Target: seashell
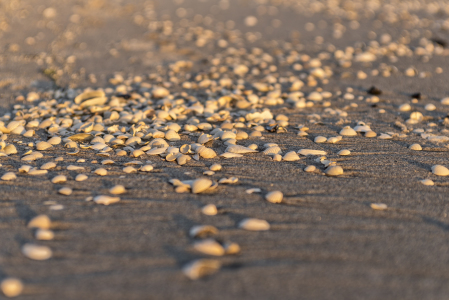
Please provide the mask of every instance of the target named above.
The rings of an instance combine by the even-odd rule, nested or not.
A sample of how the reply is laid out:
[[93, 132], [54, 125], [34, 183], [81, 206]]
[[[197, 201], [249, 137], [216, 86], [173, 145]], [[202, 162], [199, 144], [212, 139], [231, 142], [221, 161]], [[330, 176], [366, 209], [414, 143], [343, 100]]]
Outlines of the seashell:
[[177, 163], [180, 165], [183, 165], [187, 163], [187, 160], [188, 162], [191, 158], [192, 157], [185, 155], [181, 155], [183, 156], [179, 156], [177, 159]]
[[192, 131], [197, 131], [198, 129], [198, 127], [192, 124], [185, 124], [183, 128], [185, 131], [194, 132]]
[[203, 192], [212, 186], [213, 182], [209, 179], [205, 178], [201, 178], [193, 181], [191, 188], [192, 189], [192, 193], [196, 193], [195, 194]]
[[339, 134], [343, 136], [357, 136], [357, 132], [349, 126], [347, 126], [345, 127], [341, 130]]
[[279, 191], [272, 191], [265, 195], [265, 199], [269, 202], [274, 203], [281, 203], [283, 199], [283, 193]]
[[79, 104], [87, 100], [95, 98], [104, 97], [105, 97], [105, 95], [104, 91], [100, 90], [96, 90], [98, 91], [90, 91], [84, 92], [75, 97], [74, 102], [77, 104]]
[[61, 142], [61, 137], [53, 137], [51, 138], [50, 138], [47, 142], [52, 145], [59, 145]]
[[75, 149], [71, 152], [67, 152], [68, 155], [76, 155], [81, 151], [79, 149]]
[[273, 161], [281, 161], [282, 160], [282, 156], [279, 154], [274, 154], [272, 158]]
[[212, 140], [213, 139], [212, 135], [202, 133], [200, 137], [199, 137], [197, 142], [200, 144], [204, 144]]
[[152, 92], [152, 97], [155, 98], [162, 98], [166, 97], [170, 95], [170, 93], [166, 88], [162, 87], [155, 87]]
[[382, 203], [371, 203], [370, 206], [372, 209], [377, 210], [386, 210], [388, 208], [386, 204]]
[[340, 136], [336, 136], [338, 137], [329, 137], [327, 140], [328, 143], [332, 143], [334, 144], [342, 140], [342, 137]]
[[369, 131], [365, 133], [365, 137], [372, 138], [377, 136], [377, 134], [373, 131]]
[[193, 244], [193, 248], [197, 251], [207, 255], [218, 256], [223, 256], [225, 253], [223, 246], [214, 240], [212, 239], [208, 239], [204, 240], [198, 241]]
[[59, 195], [60, 194], [65, 195], [67, 196], [72, 194], [72, 189], [67, 187], [64, 187], [58, 190]]
[[20, 173], [28, 173], [32, 168], [33, 167], [28, 165], [24, 165], [22, 166], [18, 169]]
[[179, 135], [176, 131], [172, 130], [168, 130], [165, 134], [165, 138], [169, 141], [177, 141], [181, 139]]
[[4, 152], [9, 155], [14, 154], [18, 153], [17, 152], [17, 151], [16, 147], [12, 144], [7, 145], [4, 149]]
[[250, 148], [239, 145], [231, 145], [227, 147], [225, 151], [231, 153], [243, 154], [246, 153], [254, 153], [259, 151], [251, 149]]
[[220, 269], [221, 265], [219, 261], [210, 259], [199, 259], [189, 263], [183, 267], [183, 272], [188, 278], [192, 280], [196, 280], [213, 274], [217, 272]]
[[37, 176], [40, 175], [44, 175], [48, 173], [48, 171], [47, 170], [43, 170], [33, 169], [29, 171], [28, 174], [31, 175]]
[[297, 152], [291, 151], [287, 153], [286, 153], [283, 158], [284, 161], [295, 161], [300, 160], [300, 157], [295, 153]]
[[70, 165], [67, 167], [67, 170], [72, 171], [80, 170], [84, 170], [84, 167], [80, 166]]
[[230, 131], [226, 131], [224, 132], [223, 132], [221, 136], [221, 140], [225, 141], [230, 139], [234, 139], [236, 138], [236, 134], [234, 132]]
[[78, 148], [78, 144], [76, 142], [72, 141], [67, 143], [64, 145], [64, 148], [74, 148], [74, 149]]
[[46, 215], [37, 215], [30, 220], [27, 225], [28, 228], [32, 228], [49, 229], [51, 226], [51, 222], [50, 218]]
[[132, 173], [136, 173], [137, 171], [134, 167], [130, 166], [126, 166], [128, 167], [123, 168], [123, 172], [128, 174]]
[[219, 164], [214, 164], [212, 165], [208, 168], [212, 171], [220, 171], [222, 168], [223, 167]]
[[17, 178], [15, 174], [16, 173], [10, 172], [5, 173], [3, 176], [2, 174], [1, 180], [8, 181], [13, 180]]
[[223, 246], [225, 250], [225, 254], [228, 255], [234, 255], [240, 253], [241, 249], [239, 245], [236, 243], [228, 242], [223, 245]]
[[102, 176], [106, 176], [108, 172], [107, 171], [107, 170], [103, 168], [99, 168], [97, 169], [93, 172], [97, 175]]
[[325, 170], [325, 174], [329, 176], [335, 176], [342, 175], [343, 173], [343, 168], [340, 166], [330, 166]]
[[317, 169], [316, 168], [314, 165], [310, 165], [308, 166], [303, 170], [306, 172], [313, 172]]
[[191, 152], [191, 145], [185, 144], [180, 147], [180, 152], [184, 154], [192, 153]]
[[122, 185], [116, 185], [110, 189], [109, 192], [114, 195], [117, 195], [125, 193], [126, 191], [125, 187]]
[[323, 136], [317, 136], [316, 138], [315, 136], [314, 142], [317, 143], [325, 143], [327, 140], [327, 138]]
[[174, 161], [176, 160], [178, 156], [183, 155], [178, 153], [177, 154], [171, 153], [170, 153], [165, 157], [166, 161], [170, 161], [168, 162]]
[[350, 150], [344, 149], [340, 151], [339, 150], [338, 155], [342, 156], [346, 156], [351, 154]]
[[413, 144], [409, 146], [409, 149], [417, 151], [421, 151], [422, 149], [421, 145], [419, 144]]
[[112, 160], [108, 159], [104, 160], [100, 163], [103, 165], [107, 165], [116, 163]]
[[84, 133], [78, 133], [80, 134], [76, 134], [69, 137], [67, 138], [75, 142], [87, 142], [91, 141], [94, 137], [92, 134]]
[[431, 167], [432, 173], [438, 176], [448, 176], [449, 174], [449, 169], [441, 165], [435, 165]]
[[251, 189], [247, 189], [245, 192], [248, 194], [256, 193], [260, 193], [261, 191], [261, 189], [259, 188], [249, 188]]
[[252, 144], [248, 146], [249, 149], [256, 150], [258, 149], [258, 145], [254, 144]]
[[67, 181], [67, 177], [63, 175], [59, 175], [57, 176], [56, 176], [51, 180], [53, 184], [54, 183], [65, 183]]
[[223, 178], [219, 180], [219, 183], [224, 184], [233, 184], [238, 182], [238, 178], [236, 177], [231, 177], [229, 178]]
[[270, 225], [267, 221], [259, 219], [252, 218], [248, 218], [243, 220], [238, 224], [239, 228], [250, 231], [266, 231], [270, 229]]
[[153, 170], [153, 166], [151, 165], [144, 165], [138, 169], [141, 171], [144, 172], [149, 172]]
[[56, 163], [54, 162], [48, 162], [44, 164], [40, 167], [40, 169], [45, 170], [47, 170], [52, 169], [56, 167]]
[[80, 108], [85, 108], [89, 107], [94, 106], [104, 105], [107, 101], [108, 100], [107, 97], [96, 97], [91, 99], [83, 101], [80, 105]]
[[50, 230], [46, 229], [38, 229], [37, 231], [36, 229], [35, 238], [38, 240], [53, 240], [54, 238], [54, 232]]
[[248, 139], [249, 137], [249, 135], [245, 132], [243, 131], [239, 131], [236, 135], [235, 139], [238, 140]]
[[326, 155], [327, 153], [327, 152], [320, 150], [306, 149], [302, 149], [297, 152], [297, 153], [302, 155], [305, 156], [312, 155], [317, 156]]
[[157, 138], [153, 140], [149, 143], [149, 146], [153, 148], [154, 147], [164, 147], [168, 148], [169, 146], [169, 144], [163, 139], [161, 138]]
[[192, 238], [203, 238], [209, 236], [215, 235], [218, 233], [218, 229], [216, 227], [209, 225], [198, 225], [194, 226], [190, 229], [189, 234]]
[[211, 215], [216, 215], [218, 212], [217, 207], [213, 204], [209, 204], [202, 207], [201, 212], [206, 215], [213, 216]]
[[227, 158], [234, 158], [243, 157], [243, 155], [242, 154], [234, 153], [226, 152], [222, 154], [221, 153], [220, 157]]
[[428, 179], [425, 179], [420, 181], [423, 185], [430, 186], [434, 186], [434, 182], [432, 180]]
[[0, 284], [0, 289], [5, 296], [9, 298], [11, 298], [19, 296], [22, 292], [24, 287], [22, 281], [19, 279], [10, 277], [2, 280]]
[[100, 195], [93, 198], [93, 201], [98, 204], [109, 205], [120, 201], [120, 198], [118, 197], [113, 197], [105, 195]]
[[371, 126], [365, 125], [358, 125], [354, 127], [354, 130], [357, 132], [361, 132], [366, 133], [372, 131], [370, 127]]
[[46, 260], [52, 257], [52, 252], [50, 248], [46, 246], [42, 246], [34, 244], [31, 244], [27, 243], [22, 246], [22, 253], [27, 257], [34, 260]]
[[213, 158], [217, 156], [216, 152], [212, 149], [208, 148], [203, 148], [198, 154], [202, 157], [207, 159], [208, 158]]
[[280, 148], [281, 147], [275, 146], [267, 148], [263, 152], [263, 154], [268, 155], [270, 155], [281, 154], [282, 152]]
[[165, 153], [168, 147], [163, 147], [161, 148], [155, 148], [151, 149], [145, 153], [148, 155], [159, 155]]
[[80, 182], [84, 181], [88, 179], [88, 176], [84, 174], [78, 174], [75, 179], [75, 181]]

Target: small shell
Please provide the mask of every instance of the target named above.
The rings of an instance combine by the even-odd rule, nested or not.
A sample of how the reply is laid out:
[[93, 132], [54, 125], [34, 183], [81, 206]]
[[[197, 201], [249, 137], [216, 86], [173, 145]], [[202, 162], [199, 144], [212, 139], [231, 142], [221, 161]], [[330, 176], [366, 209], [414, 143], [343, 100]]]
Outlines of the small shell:
[[228, 242], [223, 245], [223, 246], [225, 250], [225, 254], [228, 255], [234, 255], [240, 253], [241, 249], [239, 245], [237, 243], [229, 242]]
[[326, 155], [327, 153], [327, 152], [320, 150], [306, 149], [302, 149], [298, 151], [298, 155], [299, 154], [306, 156], [310, 155], [319, 156]]
[[213, 204], [209, 204], [205, 206], [201, 208], [201, 210], [203, 214], [208, 215], [210, 216], [215, 215], [218, 213], [217, 207]]
[[13, 144], [9, 144], [11, 145], [7, 145], [4, 149], [4, 152], [9, 155], [14, 154], [18, 153], [17, 152], [17, 151], [16, 147]]
[[34, 260], [46, 260], [52, 257], [52, 252], [50, 248], [46, 246], [42, 246], [34, 244], [24, 244], [22, 248], [22, 253], [27, 257]]
[[180, 147], [180, 152], [184, 154], [192, 153], [191, 152], [191, 145], [185, 144]]
[[101, 195], [94, 197], [93, 201], [98, 204], [109, 205], [120, 201], [120, 198], [118, 197], [113, 197], [105, 195]]
[[108, 191], [112, 194], [115, 195], [117, 195], [122, 194], [126, 192], [126, 190], [124, 186], [122, 185], [117, 185], [113, 187]]
[[84, 167], [80, 166], [70, 165], [67, 167], [67, 170], [72, 171], [80, 170], [84, 170]]
[[317, 136], [316, 138], [315, 136], [314, 142], [317, 143], [323, 143], [327, 142], [327, 138], [323, 136]]
[[218, 233], [218, 229], [216, 227], [209, 225], [198, 225], [194, 226], [190, 229], [189, 234], [192, 238], [203, 238], [209, 236], [215, 235]]
[[212, 171], [216, 171], [214, 172], [219, 171], [222, 169], [222, 166], [219, 164], [214, 164], [209, 167], [209, 169]]
[[279, 191], [273, 191], [265, 195], [265, 199], [269, 202], [274, 203], [281, 203], [283, 199], [283, 193]]
[[387, 209], [387, 205], [382, 203], [371, 203], [370, 206], [372, 209], [377, 210], [385, 210]]
[[99, 168], [97, 169], [93, 172], [97, 175], [102, 176], [106, 176], [108, 172], [107, 171], [107, 170], [103, 168]]
[[341, 130], [339, 134], [343, 136], [357, 136], [357, 132], [349, 126], [347, 126], [345, 127]]
[[258, 149], [258, 145], [256, 144], [252, 144], [248, 146], [249, 149], [256, 150]]
[[206, 259], [201, 259], [191, 262], [183, 267], [183, 272], [188, 278], [192, 280], [196, 280], [206, 276], [211, 275], [219, 270], [221, 266], [220, 262], [216, 260]]
[[79, 182], [84, 181], [88, 179], [88, 176], [84, 174], [78, 174], [75, 179], [75, 181]]
[[239, 224], [239, 228], [250, 231], [266, 231], [270, 229], [270, 225], [267, 221], [259, 219], [251, 218], [250, 218], [242, 220]]
[[51, 180], [53, 184], [54, 183], [65, 183], [67, 181], [67, 177], [63, 175], [59, 175], [57, 176], [56, 176]]
[[19, 279], [9, 277], [11, 278], [6, 278], [2, 280], [0, 284], [0, 288], [2, 292], [6, 297], [11, 298], [19, 296], [22, 292], [24, 287], [22, 281]]
[[141, 171], [144, 172], [149, 172], [153, 170], [153, 166], [151, 165], [144, 165], [138, 169]]
[[32, 168], [32, 166], [27, 165], [23, 165], [17, 170], [21, 173], [28, 173]]
[[222, 245], [212, 239], [207, 239], [205, 240], [198, 241], [194, 243], [193, 248], [197, 251], [207, 255], [218, 256], [222, 256], [226, 253]]
[[441, 165], [435, 165], [431, 167], [432, 173], [438, 176], [448, 176], [449, 174], [449, 170], [445, 167]]
[[278, 161], [278, 162], [282, 160], [282, 156], [279, 154], [275, 154], [274, 156], [273, 154], [272, 160], [274, 161]]
[[28, 222], [27, 227], [30, 228], [49, 229], [51, 225], [51, 221], [49, 217], [46, 215], [38, 215], [33, 218]]
[[165, 153], [168, 147], [163, 147], [161, 148], [153, 148], [146, 152], [147, 155], [159, 155]]
[[365, 133], [365, 137], [369, 138], [373, 138], [377, 136], [377, 133], [373, 131], [369, 131]]
[[227, 158], [236, 158], [243, 157], [243, 155], [242, 154], [234, 153], [226, 152], [222, 154], [221, 153], [220, 157]]
[[226, 152], [233, 153], [243, 154], [248, 153], [255, 153], [259, 151], [251, 149], [250, 148], [239, 145], [231, 145], [226, 148]]
[[57, 145], [61, 143], [61, 137], [53, 137], [51, 138], [47, 141], [47, 142], [52, 145]]
[[219, 180], [219, 183], [224, 184], [233, 184], [238, 182], [238, 178], [234, 177], [229, 177], [231, 178], [223, 178]]
[[432, 180], [428, 179], [425, 179], [420, 181], [423, 185], [430, 186], [434, 186], [434, 182]]
[[284, 161], [295, 161], [300, 160], [300, 157], [295, 153], [297, 152], [291, 151], [287, 153], [286, 153], [283, 158]]
[[179, 135], [176, 131], [172, 130], [168, 130], [165, 135], [165, 138], [169, 141], [176, 141], [180, 140], [180, 136]]
[[200, 144], [204, 144], [208, 142], [213, 139], [213, 136], [208, 134], [201, 134], [201, 136], [199, 137], [197, 142]]
[[37, 150], [42, 151], [46, 150], [52, 147], [52, 144], [49, 143], [44, 141], [40, 141], [42, 142], [37, 143], [36, 148]]
[[261, 191], [261, 189], [259, 188], [249, 188], [251, 189], [247, 189], [245, 192], [248, 194], [256, 193], [260, 193]]
[[351, 154], [350, 150], [344, 149], [340, 151], [339, 150], [338, 155], [342, 156], [346, 156]]
[[281, 154], [282, 152], [280, 148], [281, 147], [275, 146], [273, 147], [271, 147], [264, 150], [263, 153], [266, 155], [270, 155]]
[[213, 149], [209, 148], [204, 148], [198, 153], [201, 157], [206, 158], [213, 158], [217, 156], [216, 152]]
[[422, 149], [421, 145], [419, 144], [413, 144], [409, 146], [409, 149], [416, 151], [421, 151]]
[[343, 168], [340, 166], [330, 166], [325, 170], [325, 174], [329, 176], [335, 176], [342, 175], [343, 173]]
[[10, 172], [8, 172], [4, 174], [1, 178], [1, 180], [8, 181], [13, 180], [17, 178], [15, 174], [16, 173]]
[[58, 190], [59, 195], [60, 194], [68, 196], [72, 194], [72, 189], [67, 187], [64, 187]]
[[50, 230], [46, 229], [38, 229], [35, 234], [35, 238], [38, 240], [53, 240], [54, 238], [54, 232]]
[[313, 172], [317, 169], [316, 168], [314, 165], [310, 165], [308, 166], [303, 170], [306, 172]]
[[195, 194], [203, 192], [212, 186], [213, 182], [209, 179], [205, 178], [199, 178], [201, 179], [196, 179], [192, 184], [192, 193], [196, 193]]
[[33, 169], [29, 171], [28, 174], [31, 175], [37, 176], [42, 175], [44, 175], [48, 173], [48, 171], [47, 170], [43, 170]]
[[54, 162], [48, 162], [44, 164], [40, 167], [40, 169], [45, 170], [47, 170], [52, 169], [56, 167], [56, 163]]
[[137, 172], [137, 168], [136, 170], [135, 168], [131, 166], [126, 166], [128, 167], [123, 168], [123, 172], [128, 173], [126, 174], [135, 173]]

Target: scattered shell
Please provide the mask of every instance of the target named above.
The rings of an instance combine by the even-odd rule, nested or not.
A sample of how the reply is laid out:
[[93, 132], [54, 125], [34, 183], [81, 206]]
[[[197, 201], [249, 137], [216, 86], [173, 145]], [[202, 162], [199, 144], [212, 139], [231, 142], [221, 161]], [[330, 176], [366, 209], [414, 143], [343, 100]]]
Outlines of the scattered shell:
[[432, 173], [438, 176], [448, 176], [449, 174], [449, 169], [441, 165], [435, 165], [431, 167]]
[[63, 175], [59, 175], [57, 176], [56, 176], [51, 180], [53, 184], [54, 183], [65, 183], [67, 181], [67, 177]]
[[302, 149], [298, 151], [298, 154], [300, 154], [304, 156], [312, 155], [316, 156], [320, 156], [328, 154], [327, 153], [327, 152], [320, 150], [306, 149]]
[[420, 181], [423, 185], [430, 186], [434, 186], [434, 182], [432, 180], [428, 179], [425, 179]]
[[106, 176], [108, 172], [107, 171], [107, 170], [103, 168], [99, 168], [97, 169], [93, 172], [97, 175], [102, 176]]
[[46, 215], [39, 215], [34, 217], [28, 222], [27, 227], [30, 228], [49, 229], [51, 225], [51, 221], [49, 217]]
[[417, 151], [421, 151], [422, 149], [421, 145], [419, 144], [413, 144], [409, 146], [409, 149]]
[[197, 251], [207, 255], [218, 256], [222, 256], [226, 253], [222, 245], [212, 239], [207, 239], [205, 240], [198, 241], [194, 243], [193, 248]]
[[373, 131], [369, 131], [365, 133], [365, 137], [369, 138], [373, 138], [377, 136], [377, 133]]
[[345, 127], [341, 130], [339, 134], [343, 136], [357, 136], [357, 132], [349, 126], [347, 126]]
[[201, 210], [203, 214], [208, 215], [210, 216], [215, 215], [218, 213], [217, 207], [213, 204], [209, 204], [207, 205], [203, 206]]
[[250, 231], [266, 231], [270, 229], [270, 225], [267, 221], [259, 219], [251, 218], [250, 218], [242, 220], [239, 224], [239, 228]]
[[222, 154], [221, 153], [220, 157], [227, 158], [236, 158], [243, 157], [243, 155], [242, 154], [234, 153], [226, 152]]
[[247, 189], [245, 192], [248, 194], [256, 193], [260, 193], [261, 191], [261, 189], [259, 188], [249, 188], [251, 189]]
[[194, 238], [203, 238], [209, 236], [215, 235], [218, 233], [218, 229], [216, 227], [209, 225], [196, 225], [191, 228], [189, 232], [189, 235]]
[[229, 243], [225, 243], [223, 246], [225, 250], [225, 254], [228, 255], [234, 255], [240, 253], [241, 249], [239, 245], [237, 243], [227, 242]]
[[153, 170], [153, 166], [151, 165], [144, 165], [138, 169], [141, 171], [144, 172], [149, 172]]
[[340, 166], [330, 166], [325, 170], [325, 174], [329, 176], [335, 176], [342, 175], [343, 173], [343, 168]]
[[22, 282], [20, 279], [14, 278], [9, 277], [2, 280], [0, 284], [0, 288], [2, 292], [6, 297], [11, 298], [19, 296], [22, 292], [24, 287]]
[[338, 153], [338, 155], [342, 156], [346, 156], [351, 154], [350, 150], [344, 149], [342, 151], [341, 149]]
[[36, 148], [37, 150], [42, 151], [46, 150], [52, 147], [52, 144], [49, 143], [44, 141], [40, 141], [42, 142], [37, 143]]
[[109, 205], [120, 201], [120, 198], [118, 197], [113, 197], [105, 195], [100, 195], [93, 198], [93, 201], [98, 204]]
[[109, 192], [114, 195], [117, 195], [125, 193], [126, 191], [125, 187], [122, 185], [116, 185], [110, 189]]
[[213, 182], [209, 179], [205, 178], [201, 178], [199, 179], [195, 179], [197, 180], [193, 181], [191, 188], [192, 189], [192, 193], [196, 193], [195, 194], [203, 192], [212, 186]]
[[72, 194], [72, 189], [67, 187], [64, 187], [58, 190], [59, 195], [60, 194], [68, 196]]
[[84, 181], [89, 178], [88, 177], [88, 176], [84, 174], [78, 174], [75, 179], [75, 181], [79, 182]]
[[4, 174], [1, 178], [2, 180], [7, 181], [13, 180], [17, 178], [15, 174], [16, 173], [10, 172], [8, 172]]
[[372, 209], [377, 210], [385, 210], [387, 209], [387, 205], [382, 203], [371, 203], [370, 205]]
[[44, 175], [48, 173], [48, 171], [47, 170], [43, 170], [33, 169], [29, 171], [28, 174], [31, 175], [37, 176], [42, 175]]
[[61, 143], [61, 137], [53, 137], [51, 138], [47, 141], [47, 142], [52, 145], [57, 145]]
[[38, 240], [53, 240], [54, 238], [54, 232], [50, 230], [46, 229], [38, 229], [35, 234], [35, 238]]
[[280, 148], [281, 147], [275, 146], [274, 147], [270, 147], [264, 150], [262, 154], [269, 155], [281, 154], [282, 152]]
[[300, 160], [300, 157], [295, 153], [297, 152], [291, 151], [287, 153], [286, 153], [283, 158], [284, 161], [295, 161]]
[[137, 168], [136, 170], [135, 168], [131, 166], [126, 166], [128, 167], [123, 168], [123, 172], [128, 173], [126, 174], [135, 173], [137, 172]]
[[70, 165], [67, 167], [67, 170], [72, 171], [80, 170], [84, 170], [84, 167], [80, 166]]
[[214, 164], [212, 165], [208, 168], [212, 171], [217, 172], [215, 171], [220, 171], [222, 168], [223, 167], [219, 164]]
[[44, 164], [40, 167], [40, 169], [45, 170], [47, 170], [52, 169], [56, 167], [56, 163], [54, 162], [48, 162]]
[[265, 199], [269, 202], [274, 203], [281, 203], [283, 199], [283, 193], [279, 191], [272, 191], [265, 195]]
[[243, 154], [248, 153], [254, 153], [259, 151], [255, 150], [239, 145], [231, 145], [226, 148], [226, 152], [231, 153]]
[[231, 177], [229, 178], [221, 178], [219, 181], [219, 183], [224, 184], [233, 184], [238, 182], [238, 178], [236, 177]]
[[310, 165], [308, 166], [303, 170], [306, 172], [313, 172], [317, 169], [316, 168], [314, 165]]
[[201, 278], [207, 276], [211, 275], [215, 273], [220, 269], [221, 265], [219, 261], [210, 259], [200, 259], [189, 263], [183, 267], [183, 272], [186, 276], [192, 280], [196, 280]]
[[22, 246], [22, 253], [27, 257], [34, 260], [46, 260], [52, 257], [52, 252], [50, 248], [46, 246], [37, 245], [35, 244], [31, 244], [27, 243]]
[[314, 142], [317, 143], [325, 143], [327, 140], [327, 138], [323, 136], [317, 136], [316, 138], [315, 136]]

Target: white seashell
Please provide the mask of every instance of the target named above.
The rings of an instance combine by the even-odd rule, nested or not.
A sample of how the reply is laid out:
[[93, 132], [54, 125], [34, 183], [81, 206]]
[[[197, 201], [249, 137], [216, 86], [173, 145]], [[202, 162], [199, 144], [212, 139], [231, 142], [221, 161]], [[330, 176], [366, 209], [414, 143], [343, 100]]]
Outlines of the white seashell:
[[84, 170], [84, 167], [80, 166], [70, 165], [67, 167], [67, 170], [71, 171], [80, 170]]
[[213, 182], [209, 179], [205, 178], [201, 178], [193, 181], [191, 188], [192, 189], [192, 193], [196, 193], [195, 194], [203, 192], [212, 186]]
[[248, 194], [256, 193], [260, 193], [261, 191], [261, 189], [259, 188], [249, 188], [251, 189], [247, 189], [245, 192]]
[[317, 143], [325, 143], [327, 140], [327, 138], [323, 136], [317, 136], [316, 138], [315, 136], [314, 142]]
[[200, 144], [204, 144], [208, 142], [213, 139], [212, 135], [202, 133], [200, 137], [199, 137], [197, 142]]
[[378, 139], [386, 140], [387, 139], [392, 139], [392, 136], [384, 133], [381, 133], [379, 137], [378, 135]]
[[122, 185], [116, 185], [110, 189], [109, 192], [114, 195], [117, 195], [125, 193], [126, 191], [125, 187]]
[[217, 156], [216, 152], [212, 149], [208, 148], [202, 148], [200, 152], [198, 152], [199, 155], [204, 158], [213, 158]]
[[181, 139], [179, 135], [176, 131], [172, 130], [168, 130], [165, 135], [165, 138], [169, 141], [177, 141]]
[[370, 206], [372, 209], [377, 210], [386, 210], [388, 208], [386, 204], [380, 203], [371, 203]]
[[334, 144], [342, 140], [342, 137], [340, 136], [336, 136], [338, 137], [329, 137], [327, 140], [328, 143], [332, 143]]
[[152, 148], [155, 147], [164, 147], [168, 148], [169, 146], [169, 145], [164, 139], [160, 138], [155, 138], [155, 139], [151, 141], [148, 145], [152, 147]]
[[234, 153], [226, 152], [222, 154], [221, 153], [220, 157], [227, 158], [234, 158], [243, 157], [243, 155], [242, 154]]
[[185, 144], [180, 147], [180, 152], [184, 154], [192, 153], [191, 152], [191, 145]]
[[220, 171], [222, 168], [223, 167], [219, 164], [214, 164], [212, 165], [208, 168], [212, 171]]
[[275, 146], [267, 148], [263, 152], [263, 154], [268, 155], [270, 155], [281, 154], [282, 152], [280, 148], [281, 147]]
[[357, 132], [349, 126], [347, 126], [345, 127], [341, 130], [339, 134], [343, 136], [357, 136]]
[[123, 168], [123, 172], [128, 174], [132, 173], [136, 173], [137, 172], [137, 168], [136, 170], [135, 168], [131, 166], [126, 166], [128, 167]]
[[423, 185], [430, 186], [434, 186], [434, 182], [432, 180], [428, 179], [425, 179], [420, 181]]
[[311, 155], [317, 156], [326, 155], [327, 153], [327, 152], [320, 150], [306, 149], [302, 149], [298, 151], [298, 155], [299, 154], [306, 156]]
[[33, 169], [28, 172], [29, 175], [33, 175], [37, 176], [40, 175], [44, 175], [48, 173], [48, 171], [47, 170], [43, 170]]
[[27, 165], [23, 165], [18, 169], [20, 173], [28, 173], [32, 168], [32, 166]]
[[422, 149], [421, 145], [419, 144], [413, 144], [409, 146], [409, 149], [417, 151], [421, 151]]
[[116, 163], [112, 160], [108, 159], [105, 159], [107, 160], [103, 160], [102, 163], [101, 161], [102, 165], [107, 165]]
[[138, 169], [141, 171], [144, 172], [149, 172], [153, 170], [153, 166], [151, 165], [144, 165]]
[[101, 195], [94, 197], [93, 201], [98, 204], [109, 205], [120, 201], [120, 198], [118, 197], [113, 197], [105, 195]]
[[358, 125], [354, 127], [354, 130], [357, 132], [361, 132], [366, 133], [372, 131], [370, 127], [367, 125]]
[[252, 144], [248, 146], [249, 149], [256, 150], [258, 149], [258, 145], [254, 144]]
[[266, 231], [270, 229], [270, 225], [267, 221], [259, 219], [252, 218], [248, 218], [243, 220], [239, 223], [239, 228], [250, 231]]
[[279, 154], [274, 154], [272, 158], [273, 161], [278, 161], [278, 162], [282, 160], [282, 156]]
[[106, 176], [108, 172], [107, 171], [107, 170], [103, 168], [99, 168], [95, 170], [94, 173], [95, 174], [101, 176]]
[[350, 150], [344, 149], [340, 151], [339, 150], [338, 155], [342, 156], [346, 156], [351, 154]]
[[13, 144], [11, 144], [7, 145], [4, 149], [4, 152], [9, 155], [11, 154], [15, 154], [17, 153], [17, 149], [16, 148]]
[[234, 177], [229, 177], [231, 178], [223, 178], [219, 180], [219, 183], [224, 184], [233, 184], [238, 182], [238, 178]]
[[59, 195], [60, 194], [68, 196], [72, 194], [72, 189], [67, 187], [64, 187], [58, 190]]
[[61, 137], [53, 137], [51, 138], [50, 138], [47, 142], [52, 145], [59, 145], [61, 142]]
[[35, 238], [38, 240], [53, 240], [54, 238], [54, 232], [50, 230], [46, 229], [38, 229], [35, 234]]
[[213, 215], [217, 215], [218, 211], [216, 206], [213, 204], [209, 204], [202, 207], [201, 212], [206, 215], [212, 216]]
[[208, 171], [204, 171], [203, 174], [204, 175], [206, 175], [211, 176], [215, 174], [215, 172], [210, 170], [206, 170]]
[[236, 134], [234, 132], [230, 131], [225, 131], [221, 136], [221, 140], [225, 141], [230, 139], [234, 139], [236, 138]]
[[52, 169], [56, 167], [56, 163], [54, 162], [48, 162], [44, 164], [40, 167], [40, 169], [45, 170], [47, 170]]
[[84, 181], [88, 179], [88, 176], [84, 174], [78, 174], [75, 179], [75, 181], [80, 182]]
[[46, 215], [37, 215], [30, 220], [27, 225], [28, 228], [32, 228], [49, 229], [51, 225], [51, 221], [49, 217]]
[[330, 166], [325, 170], [325, 174], [329, 176], [335, 176], [342, 175], [343, 173], [343, 168], [340, 166]]
[[194, 243], [193, 248], [197, 251], [207, 255], [218, 256], [222, 256], [226, 253], [222, 245], [212, 239], [207, 239], [205, 240], [198, 241]]
[[300, 160], [300, 157], [295, 153], [297, 152], [291, 151], [287, 153], [283, 156], [283, 160], [286, 161], [295, 161]]
[[310, 165], [308, 166], [303, 170], [306, 172], [313, 172], [317, 169], [316, 168], [314, 165]]
[[8, 181], [13, 180], [17, 178], [15, 174], [16, 173], [10, 172], [8, 172], [4, 174], [1, 178], [1, 180]]
[[46, 246], [42, 246], [34, 244], [31, 244], [27, 243], [22, 246], [22, 253], [27, 257], [34, 260], [46, 260], [52, 257], [52, 252], [50, 248]]
[[54, 183], [65, 183], [67, 181], [67, 177], [63, 175], [59, 175], [57, 176], [56, 176], [51, 180], [53, 184]]
[[163, 147], [161, 148], [155, 148], [151, 149], [145, 153], [148, 155], [159, 155], [165, 153], [168, 147]]
[[274, 203], [281, 203], [283, 199], [283, 193], [279, 191], [272, 191], [265, 195], [265, 199], [269, 202]]
[[445, 167], [441, 165], [435, 165], [431, 167], [432, 173], [438, 176], [448, 176], [449, 174], [449, 170]]
[[19, 279], [10, 277], [2, 280], [0, 284], [0, 289], [5, 296], [9, 298], [11, 298], [19, 296], [22, 292], [24, 287], [22, 281]]
[[206, 259], [201, 259], [191, 262], [183, 267], [183, 272], [188, 278], [192, 280], [196, 280], [206, 276], [211, 275], [219, 270], [221, 266], [220, 262], [216, 260]]
[[231, 153], [243, 154], [246, 153], [254, 153], [259, 151], [255, 150], [239, 145], [231, 145], [227, 147], [225, 151]]
[[442, 105], [449, 105], [449, 97], [444, 97], [446, 98], [441, 99], [441, 101], [440, 101]]

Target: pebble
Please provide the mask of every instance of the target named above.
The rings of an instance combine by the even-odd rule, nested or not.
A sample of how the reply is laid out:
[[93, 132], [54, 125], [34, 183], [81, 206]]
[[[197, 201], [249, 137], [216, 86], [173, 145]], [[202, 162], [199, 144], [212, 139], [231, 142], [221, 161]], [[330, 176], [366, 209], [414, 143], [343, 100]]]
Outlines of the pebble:
[[449, 169], [441, 165], [435, 165], [431, 167], [432, 173], [438, 176], [448, 176], [449, 174]]
[[0, 288], [4, 296], [11, 298], [19, 296], [22, 292], [24, 287], [22, 282], [21, 280], [16, 278], [9, 277], [4, 279], [3, 279], [0, 284]]
[[213, 215], [217, 215], [218, 211], [216, 206], [213, 204], [209, 204], [202, 207], [201, 212], [206, 215], [213, 216]]
[[267, 221], [259, 219], [251, 218], [250, 218], [242, 220], [239, 224], [239, 228], [250, 231], [266, 231], [270, 229], [270, 225]]
[[283, 199], [283, 193], [279, 191], [272, 191], [265, 195], [265, 199], [269, 202], [274, 203], [281, 203]]
[[27, 243], [22, 246], [22, 253], [27, 257], [33, 260], [47, 260], [52, 257], [52, 251], [49, 247], [40, 245], [32, 244]]

